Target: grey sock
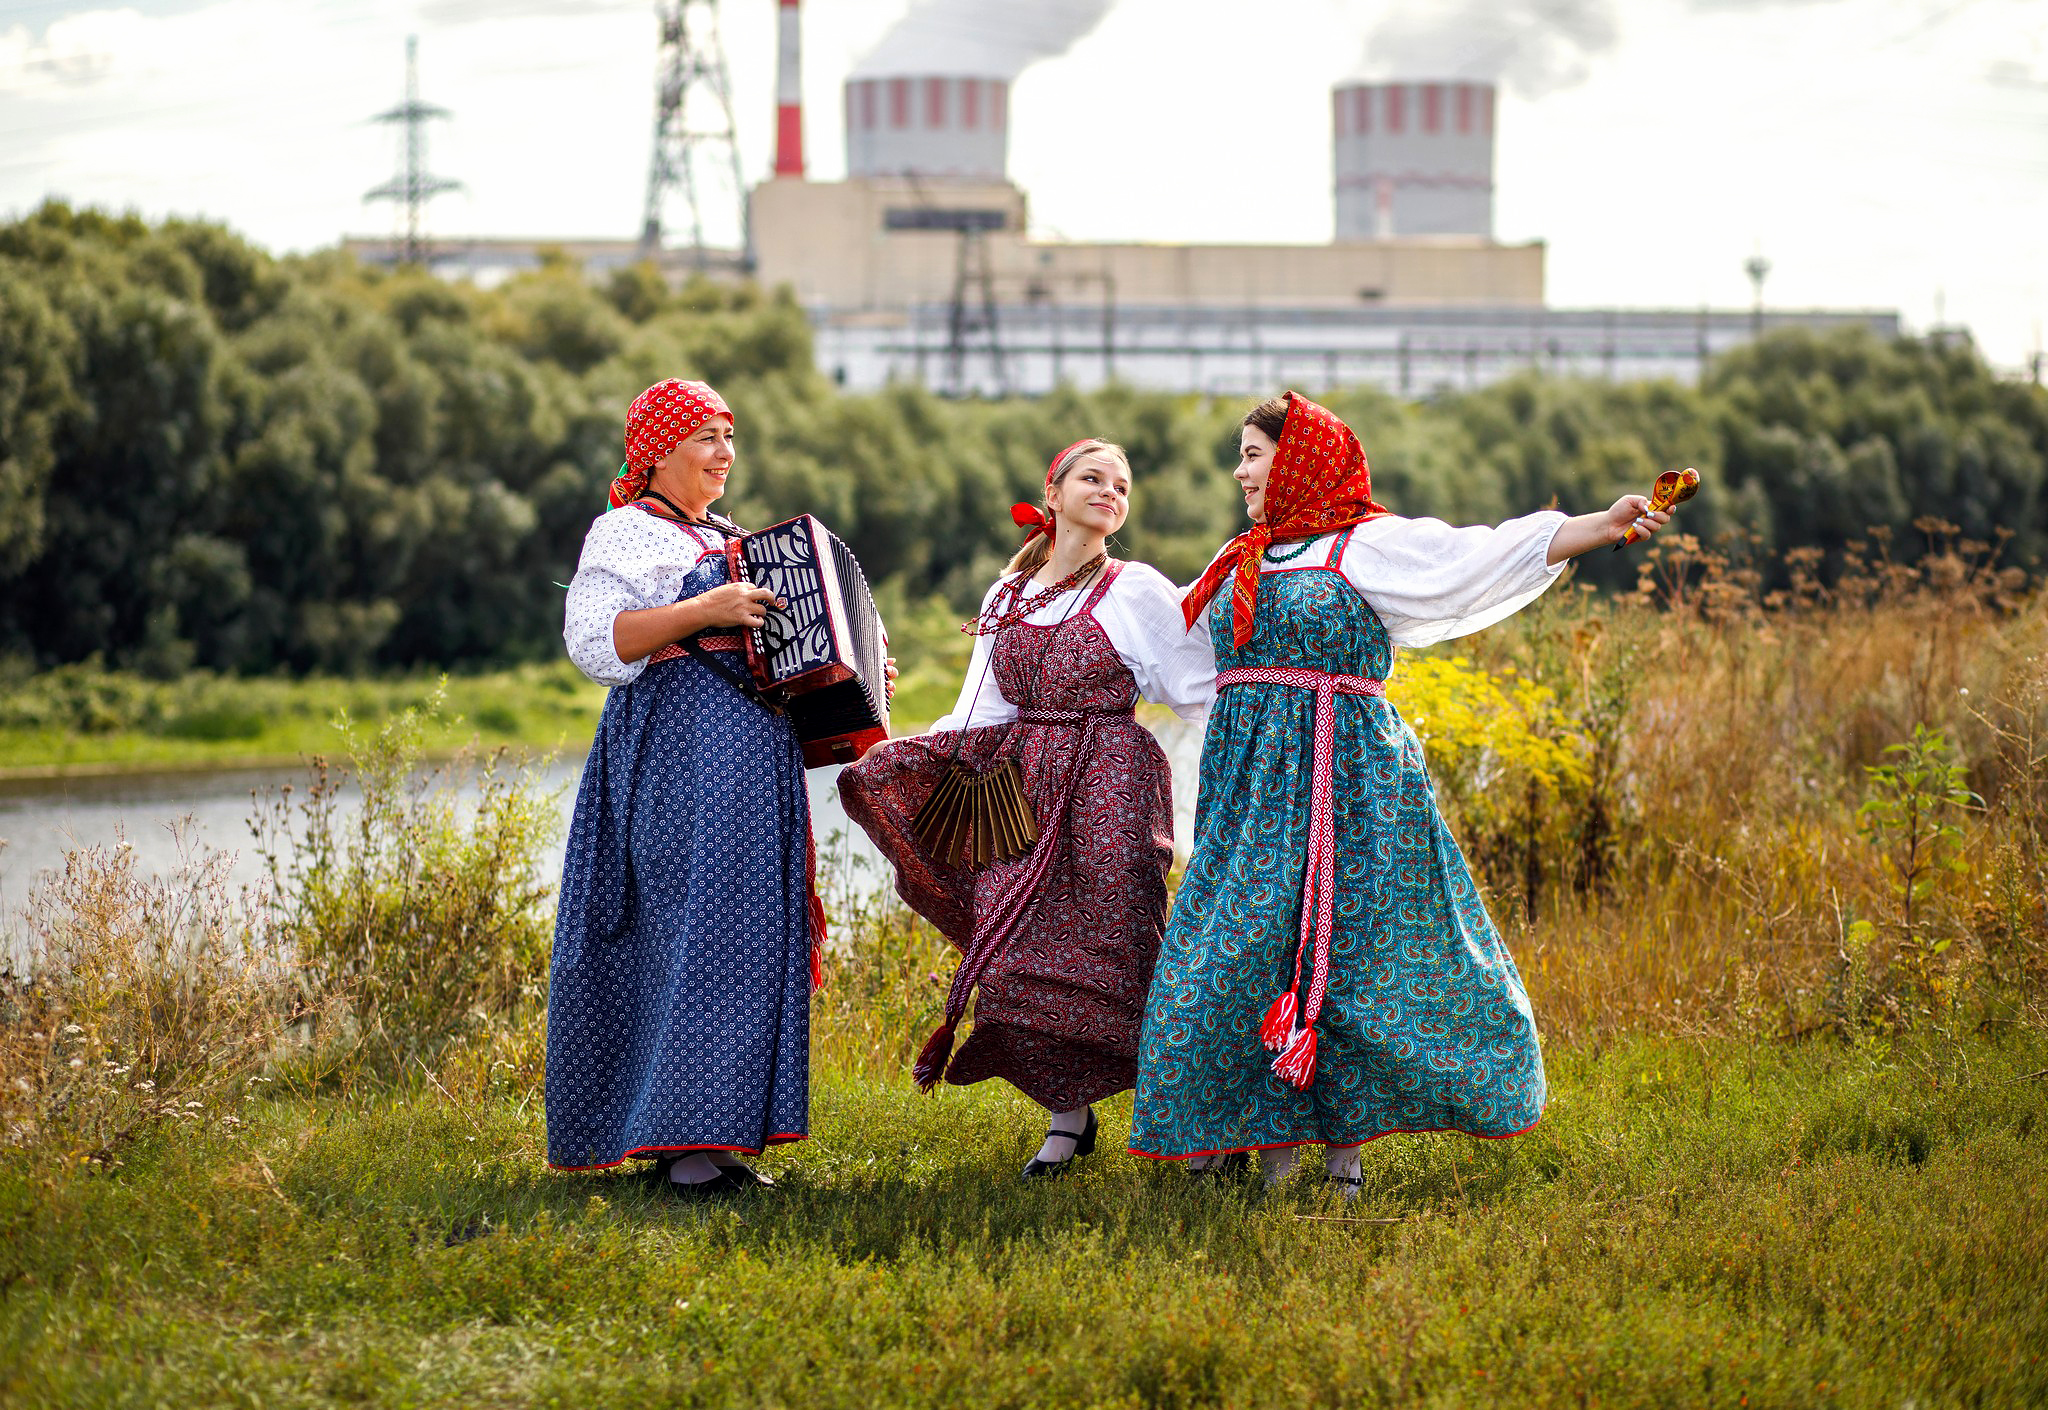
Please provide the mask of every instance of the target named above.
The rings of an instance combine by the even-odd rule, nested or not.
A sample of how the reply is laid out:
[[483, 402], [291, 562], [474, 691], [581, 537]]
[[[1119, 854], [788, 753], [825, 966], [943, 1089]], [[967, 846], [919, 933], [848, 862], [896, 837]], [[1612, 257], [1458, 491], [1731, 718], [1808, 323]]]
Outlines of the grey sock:
[[718, 1167], [703, 1152], [694, 1152], [678, 1159], [669, 1168], [669, 1180], [679, 1184], [698, 1184], [716, 1178], [719, 1172]]

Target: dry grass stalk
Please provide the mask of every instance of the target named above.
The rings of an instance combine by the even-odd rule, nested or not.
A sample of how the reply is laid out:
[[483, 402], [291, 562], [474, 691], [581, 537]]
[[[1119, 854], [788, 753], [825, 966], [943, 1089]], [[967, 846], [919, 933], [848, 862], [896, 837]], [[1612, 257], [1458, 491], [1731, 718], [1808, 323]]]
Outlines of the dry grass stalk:
[[126, 1143], [154, 1126], [203, 1123], [234, 1127], [245, 1095], [313, 1013], [265, 905], [238, 892], [229, 883], [230, 855], [197, 849], [181, 832], [179, 866], [164, 876], [142, 874], [126, 844], [75, 850], [32, 894], [26, 913], [28, 955], [25, 973], [0, 975], [0, 1115], [8, 1145], [90, 1162], [109, 1163]]

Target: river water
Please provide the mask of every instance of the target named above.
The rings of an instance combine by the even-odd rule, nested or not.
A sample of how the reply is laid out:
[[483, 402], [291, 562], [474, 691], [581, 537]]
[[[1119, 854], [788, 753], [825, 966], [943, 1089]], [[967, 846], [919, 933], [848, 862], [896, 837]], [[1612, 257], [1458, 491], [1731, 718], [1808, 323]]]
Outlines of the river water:
[[[306, 775], [298, 768], [275, 769], [148, 773], [101, 777], [0, 781], [0, 934], [19, 942], [21, 913], [39, 876], [60, 867], [68, 849], [96, 846], [130, 846], [142, 870], [162, 873], [176, 868], [182, 833], [190, 845], [234, 853], [233, 877], [252, 884], [265, 874], [249, 826], [258, 793], [292, 784], [303, 790]], [[842, 873], [880, 878], [887, 874], [863, 833], [849, 824], [836, 799], [837, 768], [811, 770], [808, 777], [818, 847], [844, 868], [859, 857], [868, 863]], [[1170, 717], [1153, 727], [1171, 763], [1174, 776], [1177, 849], [1184, 855], [1191, 844], [1193, 808], [1201, 732]], [[543, 786], [553, 791], [565, 834], [583, 760], [557, 761], [541, 775]], [[558, 837], [542, 867], [545, 875], [559, 875], [563, 844]], [[9, 943], [9, 959], [16, 958], [17, 943]]]

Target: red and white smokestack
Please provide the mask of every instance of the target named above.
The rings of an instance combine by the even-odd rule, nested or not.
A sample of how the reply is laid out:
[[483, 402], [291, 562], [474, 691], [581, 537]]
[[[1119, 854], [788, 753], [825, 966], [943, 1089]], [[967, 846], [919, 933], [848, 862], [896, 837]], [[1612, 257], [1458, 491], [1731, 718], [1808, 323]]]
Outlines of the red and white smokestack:
[[799, 0], [779, 0], [779, 46], [775, 177], [804, 177], [800, 63]]

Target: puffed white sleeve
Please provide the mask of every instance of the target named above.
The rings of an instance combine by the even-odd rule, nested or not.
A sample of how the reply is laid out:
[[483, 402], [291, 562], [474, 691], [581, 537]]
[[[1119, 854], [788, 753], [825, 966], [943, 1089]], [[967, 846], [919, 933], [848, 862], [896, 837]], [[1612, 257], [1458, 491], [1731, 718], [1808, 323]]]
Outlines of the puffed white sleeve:
[[1131, 562], [1122, 569], [1096, 614], [1120, 657], [1136, 679], [1143, 698], [1170, 707], [1183, 720], [1193, 725], [1204, 722], [1214, 701], [1216, 668], [1213, 649], [1205, 623], [1192, 632], [1186, 625], [1180, 603], [1181, 593], [1164, 575], [1146, 563]]
[[646, 658], [629, 663], [621, 660], [615, 647], [614, 624], [620, 612], [665, 605], [673, 601], [683, 578], [704, 552], [691, 539], [638, 513], [620, 510], [603, 514], [592, 524], [566, 595], [564, 637], [570, 659], [590, 680], [608, 686], [631, 684], [646, 669]]
[[[995, 639], [994, 635], [977, 635], [964, 681], [955, 708], [932, 725], [931, 732], [935, 733], [1008, 723], [1017, 717], [1018, 707], [1003, 695], [990, 667]], [[1000, 578], [989, 590], [982, 602], [981, 612], [986, 613], [1009, 580]]]
[[1559, 511], [1541, 511], [1494, 526], [1453, 527], [1439, 520], [1390, 516], [1362, 524], [1352, 535], [1341, 564], [1343, 573], [1374, 609], [1397, 645], [1419, 647], [1475, 632], [1520, 610], [1555, 582], [1564, 565], [1546, 563], [1552, 539], [1567, 517]]

